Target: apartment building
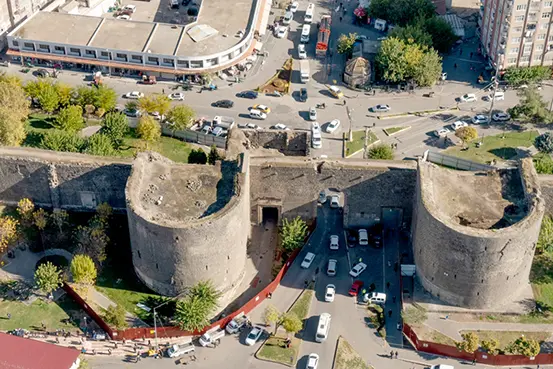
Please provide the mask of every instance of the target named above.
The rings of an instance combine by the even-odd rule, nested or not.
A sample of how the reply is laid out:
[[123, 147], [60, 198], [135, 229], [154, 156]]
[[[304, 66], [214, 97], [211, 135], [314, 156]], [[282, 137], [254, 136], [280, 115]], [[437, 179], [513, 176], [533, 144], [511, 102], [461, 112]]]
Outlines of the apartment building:
[[553, 7], [553, 0], [483, 0], [478, 23], [482, 49], [482, 53], [487, 56], [492, 66], [498, 63], [501, 70], [509, 67], [540, 66], [553, 64], [553, 31], [551, 26]]

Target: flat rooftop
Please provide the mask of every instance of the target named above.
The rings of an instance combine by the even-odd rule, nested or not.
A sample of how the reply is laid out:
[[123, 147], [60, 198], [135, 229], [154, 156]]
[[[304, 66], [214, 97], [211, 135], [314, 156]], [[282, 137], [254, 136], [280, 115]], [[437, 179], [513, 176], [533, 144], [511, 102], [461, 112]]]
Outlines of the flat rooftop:
[[164, 161], [152, 161], [145, 163], [141, 187], [138, 191], [139, 206], [148, 214], [148, 218], [157, 221], [168, 220], [172, 221], [187, 222], [203, 218], [215, 213], [223, 208], [231, 199], [234, 193], [234, 180], [236, 173], [236, 166], [232, 163], [224, 163], [220, 165], [169, 165]]
[[[234, 37], [240, 31], [245, 31], [255, 15], [255, 0], [236, 0], [231, 3], [221, 0], [201, 0], [199, 15], [196, 23], [187, 24], [183, 19], [184, 6], [178, 10], [163, 6], [157, 1], [147, 2], [131, 0], [124, 3], [138, 6], [132, 20], [119, 20], [114, 17], [114, 13], [107, 13], [100, 17], [52, 12], [39, 12], [10, 35], [30, 40], [100, 48], [138, 52], [149, 52], [154, 54], [171, 55], [187, 57], [211, 55], [227, 50], [241, 41], [243, 37]], [[218, 31], [217, 34], [196, 43], [186, 32], [195, 25], [206, 25]]]

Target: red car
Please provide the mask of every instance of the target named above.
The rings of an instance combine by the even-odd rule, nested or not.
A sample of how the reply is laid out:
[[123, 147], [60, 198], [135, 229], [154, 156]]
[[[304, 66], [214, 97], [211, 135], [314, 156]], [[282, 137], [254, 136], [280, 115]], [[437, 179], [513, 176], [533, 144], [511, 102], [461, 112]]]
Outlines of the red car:
[[359, 291], [363, 285], [364, 284], [363, 281], [359, 280], [355, 280], [352, 285], [349, 291], [349, 294], [352, 296], [357, 296], [359, 292]]

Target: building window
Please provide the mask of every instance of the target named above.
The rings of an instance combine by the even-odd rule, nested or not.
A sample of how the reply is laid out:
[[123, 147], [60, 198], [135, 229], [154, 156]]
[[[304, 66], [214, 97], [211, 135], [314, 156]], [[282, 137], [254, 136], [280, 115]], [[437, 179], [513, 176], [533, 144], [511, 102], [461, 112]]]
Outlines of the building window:
[[142, 62], [142, 56], [138, 55], [131, 55], [131, 60], [134, 61]]
[[506, 61], [510, 64], [515, 64], [517, 60], [516, 58], [510, 58]]
[[189, 68], [189, 64], [188, 61], [184, 60], [177, 60], [177, 65], [180, 67], [185, 68]]
[[520, 42], [521, 40], [521, 38], [520, 37], [516, 37], [511, 39], [511, 43], [515, 43], [515, 44]]
[[76, 54], [80, 56], [81, 54], [81, 50], [77, 48], [70, 48], [69, 52], [73, 54]]
[[528, 16], [530, 19], [535, 19], [537, 17], [537, 13], [529, 13]]
[[54, 49], [57, 52], [65, 53], [65, 48], [60, 46], [55, 46]]
[[154, 63], [157, 64], [159, 59], [156, 57], [148, 57], [148, 60], [146, 60], [150, 63]]
[[529, 56], [524, 56], [522, 57], [521, 57], [520, 61], [523, 62], [528, 62], [529, 60]]
[[527, 6], [526, 4], [520, 4], [519, 6], [518, 4], [516, 10], [519, 11], [526, 10]]
[[513, 48], [508, 52], [511, 54], [517, 54], [519, 52], [519, 48]]
[[548, 1], [544, 2], [544, 7], [552, 7], [553, 3], [552, 1]]
[[540, 25], [540, 29], [544, 30], [548, 28], [548, 23], [544, 23]]
[[164, 64], [168, 64], [169, 65], [174, 66], [174, 60], [172, 59], [164, 58], [163, 61]]
[[546, 36], [546, 34], [538, 34], [537, 36], [537, 40], [544, 40]]
[[553, 41], [553, 35], [549, 36], [548, 40], [551, 41]]
[[524, 21], [524, 15], [519, 15], [521, 16], [516, 16], [515, 19], [516, 22], [520, 22]]
[[110, 59], [110, 53], [105, 51], [102, 51], [101, 53], [101, 57], [103, 58]]
[[533, 59], [537, 61], [541, 60], [541, 55], [537, 54], [539, 55], [535, 55]]
[[513, 27], [513, 32], [516, 33], [520, 34], [522, 31], [522, 27], [515, 27], [514, 29]]
[[537, 51], [542, 51], [544, 49], [544, 45], [542, 44], [538, 45], [535, 46], [535, 47]]
[[88, 56], [96, 57], [96, 51], [92, 50], [85, 50], [85, 55]]
[[126, 59], [126, 55], [121, 53], [117, 53], [116, 56], [116, 58], [122, 59]]

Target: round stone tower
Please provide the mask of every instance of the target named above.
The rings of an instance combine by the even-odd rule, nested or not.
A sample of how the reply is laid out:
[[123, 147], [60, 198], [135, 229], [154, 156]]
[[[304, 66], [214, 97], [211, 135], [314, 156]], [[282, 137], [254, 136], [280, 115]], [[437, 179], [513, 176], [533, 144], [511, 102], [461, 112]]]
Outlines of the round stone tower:
[[140, 153], [133, 163], [132, 171], [126, 186], [127, 209], [133, 264], [138, 277], [151, 289], [163, 295], [176, 296], [201, 280], [211, 280], [214, 286], [224, 294], [218, 304], [223, 307], [234, 298], [234, 288], [240, 284], [244, 273], [247, 243], [250, 231], [249, 214], [249, 180], [244, 155], [236, 162], [225, 161], [216, 165], [199, 165], [177, 164], [155, 153]]
[[488, 172], [476, 172], [451, 170], [423, 161], [419, 162], [413, 222], [413, 243], [417, 277], [426, 290], [447, 303], [463, 307], [481, 309], [499, 307], [516, 299], [523, 289], [529, 287], [529, 274], [544, 212], [544, 203], [542, 199], [535, 170], [530, 159], [524, 159], [516, 169], [493, 170]]

